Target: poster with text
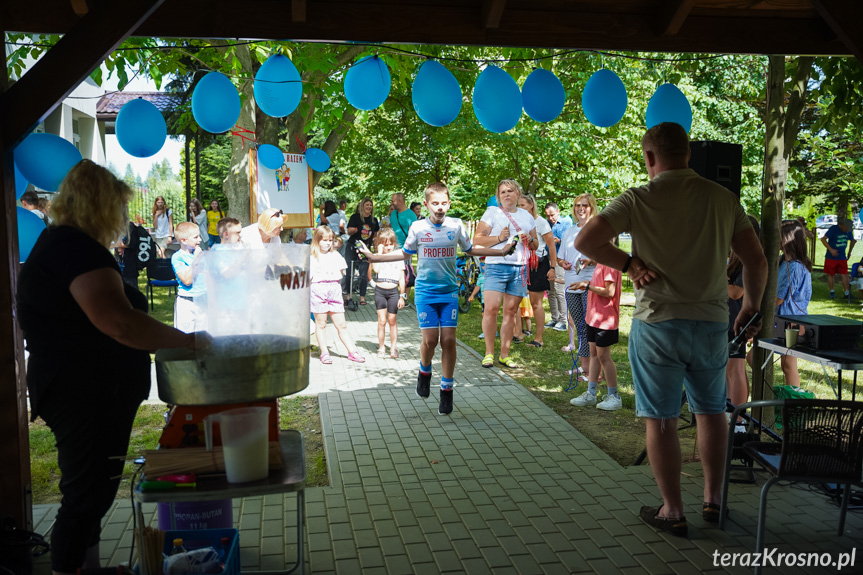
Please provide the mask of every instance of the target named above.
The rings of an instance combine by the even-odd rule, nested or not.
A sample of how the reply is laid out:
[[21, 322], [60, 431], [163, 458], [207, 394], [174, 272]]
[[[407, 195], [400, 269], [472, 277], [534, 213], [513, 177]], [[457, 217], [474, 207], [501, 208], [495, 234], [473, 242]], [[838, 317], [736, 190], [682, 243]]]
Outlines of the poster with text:
[[284, 215], [284, 228], [314, 227], [314, 204], [312, 190], [312, 173], [303, 154], [283, 154], [285, 161], [279, 169], [270, 169], [258, 161], [256, 152], [253, 148], [250, 152], [250, 164], [253, 168], [250, 172], [251, 203], [252, 221], [257, 221], [258, 215], [269, 208], [281, 209]]

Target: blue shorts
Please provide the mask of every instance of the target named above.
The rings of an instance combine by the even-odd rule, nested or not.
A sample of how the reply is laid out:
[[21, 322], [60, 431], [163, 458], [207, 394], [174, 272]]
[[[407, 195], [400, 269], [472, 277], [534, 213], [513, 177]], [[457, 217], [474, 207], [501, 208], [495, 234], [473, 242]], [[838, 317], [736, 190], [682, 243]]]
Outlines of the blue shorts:
[[454, 292], [447, 294], [415, 294], [415, 302], [420, 329], [456, 328], [458, 317], [458, 292]]
[[484, 292], [491, 291], [512, 295], [522, 298], [527, 296], [526, 275], [523, 277], [523, 270], [526, 273], [525, 266], [502, 264], [485, 264], [485, 275]]
[[690, 413], [710, 415], [725, 412], [726, 403], [726, 380], [725, 371], [728, 355], [727, 323], [676, 319], [652, 324], [633, 318], [629, 340], [629, 353], [635, 390], [637, 416], [658, 419], [676, 419], [680, 414], [682, 390], [685, 386]]

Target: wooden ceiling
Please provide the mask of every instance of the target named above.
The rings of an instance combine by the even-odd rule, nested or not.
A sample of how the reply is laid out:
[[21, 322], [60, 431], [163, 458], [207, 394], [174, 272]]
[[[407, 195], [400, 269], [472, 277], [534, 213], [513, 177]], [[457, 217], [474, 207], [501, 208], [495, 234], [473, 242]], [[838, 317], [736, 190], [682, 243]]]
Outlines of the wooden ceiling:
[[[131, 34], [135, 36], [256, 39], [547, 47], [581, 49], [635, 51], [839, 55], [854, 55], [863, 61], [863, 2], [859, 0], [242, 0], [167, 0]], [[0, 7], [0, 27], [8, 31], [40, 33], [66, 33], [88, 9], [88, 0], [5, 0]], [[112, 9], [122, 12], [124, 0], [120, 0]]]

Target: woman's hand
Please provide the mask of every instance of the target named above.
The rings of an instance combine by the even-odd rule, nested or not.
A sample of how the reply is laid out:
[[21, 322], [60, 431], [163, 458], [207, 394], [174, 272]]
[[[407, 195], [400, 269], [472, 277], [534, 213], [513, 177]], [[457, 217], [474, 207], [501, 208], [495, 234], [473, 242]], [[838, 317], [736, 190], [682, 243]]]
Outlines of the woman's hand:
[[405, 306], [405, 300], [404, 298], [400, 296], [398, 299], [397, 308], [399, 310], [404, 308]]
[[579, 282], [575, 282], [569, 285], [568, 289], [576, 291], [581, 291], [587, 289], [589, 285], [589, 281], [581, 281]]
[[560, 259], [558, 261], [558, 265], [560, 265], [564, 270], [569, 271], [572, 269], [572, 265], [569, 261]]
[[510, 231], [509, 227], [504, 227], [498, 234], [497, 236], [498, 242], [505, 242], [510, 235]]

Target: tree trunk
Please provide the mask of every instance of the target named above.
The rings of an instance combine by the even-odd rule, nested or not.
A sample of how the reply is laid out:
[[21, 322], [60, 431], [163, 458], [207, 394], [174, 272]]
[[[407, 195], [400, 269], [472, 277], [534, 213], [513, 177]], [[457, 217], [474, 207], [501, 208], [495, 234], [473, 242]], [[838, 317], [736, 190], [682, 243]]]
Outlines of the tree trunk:
[[[245, 225], [251, 224], [250, 213], [250, 198], [248, 140], [235, 135], [231, 135], [231, 163], [230, 170], [223, 184], [223, 191], [229, 203], [229, 215], [238, 219]], [[235, 55], [242, 64], [243, 70], [248, 72], [249, 79], [244, 80], [239, 87], [242, 101], [241, 113], [235, 126], [254, 132], [256, 128], [255, 117], [255, 103], [253, 91], [251, 56], [248, 45], [240, 45], [235, 47]], [[249, 138], [254, 134], [243, 134]]]
[[[762, 242], [768, 263], [768, 278], [761, 306], [763, 325], [759, 338], [772, 338], [774, 330], [777, 276], [780, 246], [779, 234], [785, 195], [788, 162], [795, 144], [805, 102], [808, 83], [814, 59], [810, 57], [798, 57], [796, 70], [791, 84], [787, 111], [785, 107], [785, 57], [781, 55], [769, 56], [767, 88], [765, 151], [762, 197]], [[759, 367], [765, 363], [766, 351], [756, 347], [754, 357], [752, 400], [772, 399], [771, 388], [763, 385], [765, 377], [771, 384], [774, 376], [770, 365], [764, 374]]]

